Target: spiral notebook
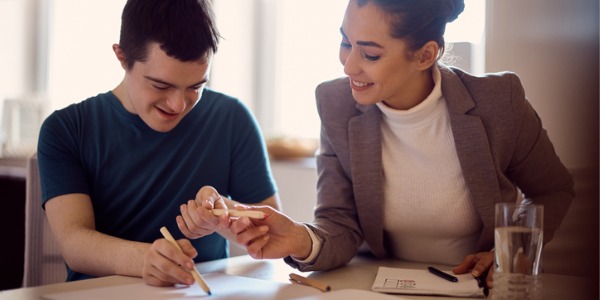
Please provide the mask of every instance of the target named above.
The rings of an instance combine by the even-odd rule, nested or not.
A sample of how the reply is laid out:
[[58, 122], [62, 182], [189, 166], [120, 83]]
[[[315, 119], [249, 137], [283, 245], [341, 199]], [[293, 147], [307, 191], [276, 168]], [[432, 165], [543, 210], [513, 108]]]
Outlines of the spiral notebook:
[[[379, 267], [377, 275], [372, 286], [372, 290], [376, 292], [386, 293], [414, 295], [430, 295], [485, 298], [484, 290], [478, 286], [478, 282], [469, 274], [453, 275], [459, 280], [456, 282], [452, 282], [430, 273], [428, 270]], [[446, 271], [451, 274], [451, 271]]]

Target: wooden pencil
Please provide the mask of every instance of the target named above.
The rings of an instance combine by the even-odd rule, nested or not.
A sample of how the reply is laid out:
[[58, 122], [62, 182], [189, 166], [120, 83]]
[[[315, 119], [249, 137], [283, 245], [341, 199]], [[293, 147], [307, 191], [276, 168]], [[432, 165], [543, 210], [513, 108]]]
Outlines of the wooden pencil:
[[219, 216], [223, 215], [226, 210], [230, 216], [233, 217], [246, 217], [258, 219], [264, 219], [266, 215], [264, 212], [258, 211], [254, 211], [232, 210], [218, 209], [215, 209], [211, 210], [214, 215]]
[[291, 281], [301, 284], [316, 288], [324, 292], [332, 291], [330, 286], [326, 284], [313, 279], [302, 276], [294, 273], [290, 273], [289, 276]]
[[[190, 271], [195, 280], [202, 289], [205, 292], [209, 295], [211, 295], [211, 293], [210, 289], [200, 274], [195, 267]], [[179, 245], [175, 240], [166, 227], [163, 226], [160, 230], [160, 231], [164, 238], [176, 247], [179, 251], [183, 252], [183, 251]]]

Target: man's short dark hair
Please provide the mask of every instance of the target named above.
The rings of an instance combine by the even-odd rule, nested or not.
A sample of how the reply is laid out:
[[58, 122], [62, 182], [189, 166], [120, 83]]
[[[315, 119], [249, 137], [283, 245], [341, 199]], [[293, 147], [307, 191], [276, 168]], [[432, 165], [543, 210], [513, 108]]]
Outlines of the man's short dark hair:
[[148, 44], [155, 42], [159, 44], [161, 49], [169, 56], [184, 62], [199, 61], [205, 61], [209, 56], [217, 51], [219, 36], [215, 23], [211, 0], [128, 0], [123, 10], [120, 37], [120, 46], [127, 60], [127, 66], [130, 70], [136, 61], [145, 61], [148, 53]]

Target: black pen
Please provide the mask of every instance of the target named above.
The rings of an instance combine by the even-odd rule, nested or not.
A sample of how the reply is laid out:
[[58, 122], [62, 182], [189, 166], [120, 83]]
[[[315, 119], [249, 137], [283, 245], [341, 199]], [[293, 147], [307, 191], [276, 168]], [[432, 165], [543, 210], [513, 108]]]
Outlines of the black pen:
[[428, 266], [428, 270], [435, 275], [452, 282], [458, 282], [458, 278], [449, 274], [446, 273], [440, 270], [430, 266], [429, 268]]
[[481, 288], [483, 288], [484, 295], [487, 297], [489, 294], [489, 288], [487, 284], [487, 277], [489, 269], [484, 272], [484, 273], [477, 277], [475, 277], [476, 281], [478, 282], [478, 286]]

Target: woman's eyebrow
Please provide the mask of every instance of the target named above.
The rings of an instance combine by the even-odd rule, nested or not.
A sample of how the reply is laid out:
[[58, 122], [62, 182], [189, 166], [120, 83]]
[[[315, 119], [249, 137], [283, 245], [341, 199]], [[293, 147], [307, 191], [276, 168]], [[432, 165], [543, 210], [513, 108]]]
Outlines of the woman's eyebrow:
[[370, 47], [383, 48], [381, 45], [375, 42], [369, 41], [356, 41], [357, 45], [366, 46]]
[[[356, 44], [362, 46], [374, 47], [379, 48], [383, 48], [381, 45], [375, 42], [371, 41], [357, 41]], [[342, 28], [340, 28], [340, 32], [342, 35], [344, 39], [348, 39]]]

